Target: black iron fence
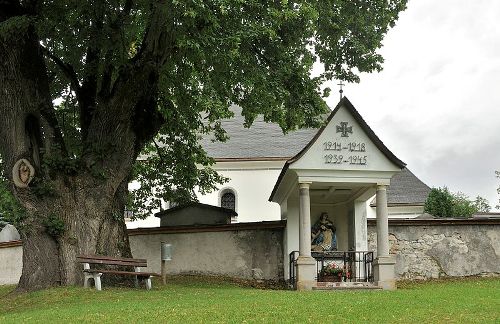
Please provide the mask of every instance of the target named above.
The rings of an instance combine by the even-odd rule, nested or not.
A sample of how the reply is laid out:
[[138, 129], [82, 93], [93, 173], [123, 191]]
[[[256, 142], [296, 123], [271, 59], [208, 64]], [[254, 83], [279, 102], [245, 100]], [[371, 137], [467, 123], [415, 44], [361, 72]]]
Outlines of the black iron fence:
[[289, 288], [296, 290], [296, 273], [297, 259], [299, 255], [299, 251], [292, 251], [289, 255]]
[[[311, 255], [316, 261], [316, 271], [317, 275], [316, 280], [321, 281], [330, 281], [361, 282], [374, 282], [373, 269], [373, 251], [328, 251], [326, 252], [312, 252]], [[290, 288], [296, 289], [296, 271], [297, 259], [299, 255], [299, 251], [294, 251], [289, 254], [289, 282]]]
[[312, 252], [312, 257], [316, 260], [317, 280], [320, 281], [325, 281], [326, 277], [337, 276], [341, 281], [352, 282], [373, 282], [373, 251], [329, 251], [327, 252]]

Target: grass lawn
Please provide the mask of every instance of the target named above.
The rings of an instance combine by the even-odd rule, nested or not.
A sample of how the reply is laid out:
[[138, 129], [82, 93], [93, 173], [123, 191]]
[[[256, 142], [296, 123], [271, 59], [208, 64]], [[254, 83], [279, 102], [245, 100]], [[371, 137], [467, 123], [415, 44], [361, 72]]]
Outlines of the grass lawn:
[[220, 322], [297, 323], [307, 322], [320, 323], [346, 322], [439, 323], [500, 323], [500, 278], [435, 281], [423, 283], [405, 283], [396, 291], [336, 291], [302, 292], [256, 289], [213, 280], [190, 278], [177, 278], [164, 287], [157, 282], [153, 282], [153, 290], [114, 288], [103, 286], [105, 290], [98, 292], [93, 289], [85, 289], [78, 287], [65, 287], [23, 294], [10, 294], [14, 286], [0, 286], [0, 323], [39, 322], [51, 323], [72, 322], [118, 322], [123, 323], [164, 322], [175, 323]]

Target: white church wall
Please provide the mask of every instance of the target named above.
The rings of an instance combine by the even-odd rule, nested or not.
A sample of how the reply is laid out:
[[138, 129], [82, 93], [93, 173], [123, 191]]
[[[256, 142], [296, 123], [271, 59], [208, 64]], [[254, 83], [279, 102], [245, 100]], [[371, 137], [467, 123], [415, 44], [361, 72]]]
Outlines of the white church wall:
[[221, 185], [217, 191], [204, 195], [198, 194], [199, 202], [216, 206], [220, 206], [220, 192], [228, 188], [234, 190], [237, 198], [236, 207], [236, 212], [238, 213], [237, 222], [254, 222], [280, 220], [280, 205], [268, 201], [275, 183], [281, 171], [284, 161], [240, 161], [238, 162], [218, 162], [214, 167], [221, 175], [230, 179], [227, 183]]
[[[424, 213], [424, 206], [416, 206], [409, 205], [405, 206], [388, 206], [388, 218], [414, 218]], [[376, 207], [369, 206], [375, 197], [375, 196], [371, 197], [366, 203], [366, 211], [368, 219], [372, 219], [376, 218]]]
[[[206, 204], [216, 206], [220, 206], [220, 195], [221, 191], [228, 189], [234, 190], [236, 198], [236, 211], [238, 215], [235, 222], [254, 222], [280, 220], [280, 205], [267, 201], [270, 195], [281, 171], [285, 161], [237, 161], [233, 162], [218, 162], [212, 167], [223, 176], [230, 180], [219, 187], [217, 191], [203, 195], [198, 192], [197, 196], [200, 202]], [[127, 228], [135, 228], [160, 227], [160, 219], [152, 215], [145, 219], [127, 222]], [[137, 188], [140, 184], [132, 182], [129, 186], [130, 190]]]

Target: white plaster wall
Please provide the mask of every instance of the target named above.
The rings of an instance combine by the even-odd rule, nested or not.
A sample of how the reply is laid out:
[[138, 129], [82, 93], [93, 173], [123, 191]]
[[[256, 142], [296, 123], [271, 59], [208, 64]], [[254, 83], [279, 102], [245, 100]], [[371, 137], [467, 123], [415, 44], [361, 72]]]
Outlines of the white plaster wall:
[[0, 248], [0, 285], [14, 284], [18, 283], [21, 276], [22, 268], [22, 261], [23, 255], [22, 246], [15, 246], [13, 247], [4, 247]]
[[227, 188], [230, 188], [236, 191], [236, 212], [238, 213], [237, 222], [254, 222], [280, 220], [280, 205], [268, 201], [270, 195], [281, 171], [284, 162], [248, 161], [244, 162], [220, 162], [214, 167], [221, 175], [230, 179], [227, 183], [221, 185], [217, 191], [204, 195], [198, 194], [198, 199], [202, 203], [219, 206], [219, 192]]
[[[220, 206], [219, 195], [220, 191], [230, 188], [236, 191], [236, 207], [238, 215], [235, 222], [254, 222], [280, 220], [280, 205], [268, 201], [285, 161], [238, 161], [236, 162], [218, 162], [212, 167], [223, 176], [230, 179], [227, 183], [220, 185], [217, 191], [203, 195], [198, 192], [197, 196], [200, 202], [206, 204], [216, 206]], [[127, 222], [127, 228], [160, 227], [160, 219], [152, 215], [144, 220], [139, 220], [131, 222]], [[129, 189], [136, 188], [139, 184], [129, 184]]]
[[[424, 213], [424, 206], [388, 206], [388, 218], [414, 218]], [[376, 207], [371, 207], [370, 204], [375, 196], [371, 197], [366, 203], [366, 208], [367, 218], [376, 218]]]

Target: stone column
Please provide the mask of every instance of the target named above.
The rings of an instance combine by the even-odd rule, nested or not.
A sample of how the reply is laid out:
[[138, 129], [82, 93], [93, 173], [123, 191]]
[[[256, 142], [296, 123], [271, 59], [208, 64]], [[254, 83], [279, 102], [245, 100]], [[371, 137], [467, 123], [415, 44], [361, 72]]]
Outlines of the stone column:
[[297, 260], [297, 290], [311, 290], [316, 284], [316, 261], [311, 256], [311, 227], [310, 204], [309, 188], [311, 183], [299, 183], [299, 256]]
[[376, 206], [377, 228], [377, 257], [374, 261], [374, 271], [375, 283], [384, 289], [391, 290], [396, 289], [394, 268], [395, 264], [395, 257], [389, 254], [388, 223], [387, 198], [386, 185], [378, 185], [376, 193]]
[[382, 185], [378, 185], [376, 193], [376, 200], [377, 238], [377, 256], [389, 256], [388, 228], [388, 222], [387, 199], [387, 193], [386, 186]]
[[310, 183], [299, 183], [299, 256], [311, 256], [311, 226], [310, 203], [310, 198], [309, 191]]

